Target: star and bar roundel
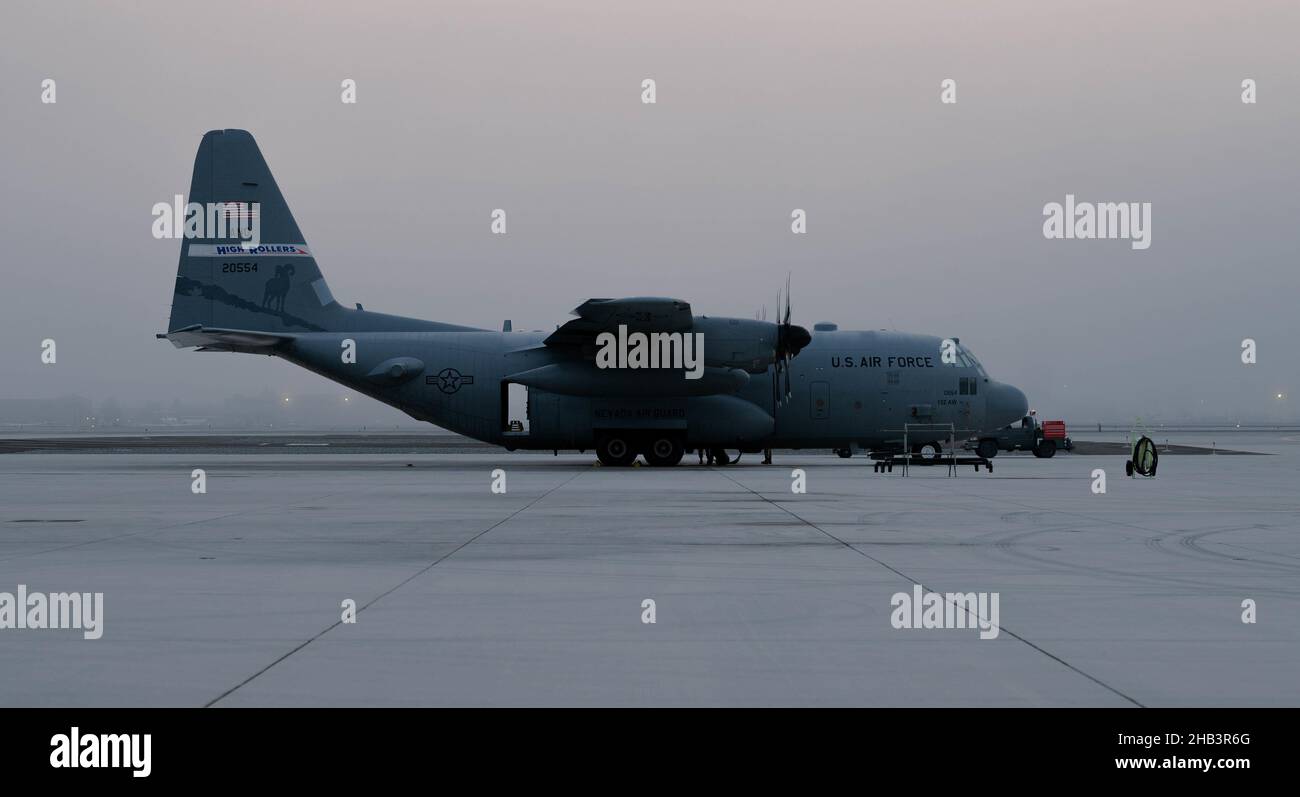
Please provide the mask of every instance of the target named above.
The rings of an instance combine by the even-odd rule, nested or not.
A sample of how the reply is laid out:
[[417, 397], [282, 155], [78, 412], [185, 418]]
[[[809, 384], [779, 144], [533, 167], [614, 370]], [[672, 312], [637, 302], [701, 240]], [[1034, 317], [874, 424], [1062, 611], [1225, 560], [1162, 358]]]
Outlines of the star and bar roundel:
[[462, 386], [474, 384], [474, 379], [473, 375], [465, 375], [454, 368], [444, 368], [438, 374], [426, 376], [425, 381], [427, 385], [436, 385], [440, 391], [446, 394], [455, 394]]

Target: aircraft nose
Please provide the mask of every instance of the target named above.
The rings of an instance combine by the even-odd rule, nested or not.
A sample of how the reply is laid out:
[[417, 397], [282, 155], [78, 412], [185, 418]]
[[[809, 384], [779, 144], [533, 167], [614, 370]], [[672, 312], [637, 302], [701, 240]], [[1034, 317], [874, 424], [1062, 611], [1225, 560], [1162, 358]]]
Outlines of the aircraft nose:
[[1015, 422], [1023, 418], [1028, 412], [1028, 404], [1026, 396], [1020, 389], [1005, 383], [994, 382], [989, 385], [986, 412], [990, 428], [998, 428]]

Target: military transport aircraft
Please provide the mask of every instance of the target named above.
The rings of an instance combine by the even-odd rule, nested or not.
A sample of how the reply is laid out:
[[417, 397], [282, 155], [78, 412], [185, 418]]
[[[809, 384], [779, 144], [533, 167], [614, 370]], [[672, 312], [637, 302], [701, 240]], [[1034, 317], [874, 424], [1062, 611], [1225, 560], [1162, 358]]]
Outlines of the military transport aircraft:
[[[913, 450], [956, 433], [958, 440], [1012, 423], [1026, 415], [1027, 399], [1018, 388], [992, 380], [971, 353], [954, 338], [943, 358], [944, 338], [887, 331], [840, 331], [832, 324], [817, 324], [812, 332], [791, 323], [788, 288], [784, 316], [775, 321], [694, 315], [688, 302], [667, 298], [588, 299], [573, 312], [576, 317], [549, 333], [482, 329], [345, 308], [334, 299], [253, 137], [243, 130], [219, 130], [206, 133], [197, 151], [189, 202], [260, 223], [260, 241], [240, 240], [212, 223], [183, 240], [168, 331], [159, 335], [180, 348], [275, 355], [397, 408], [417, 419], [512, 450], [594, 450], [604, 465], [629, 465], [640, 455], [652, 466], [675, 466], [689, 449], [743, 452], [786, 447], [901, 451], [906, 425]], [[692, 338], [703, 343], [702, 361], [690, 373], [677, 360]], [[666, 356], [657, 368], [646, 368], [645, 340]], [[617, 357], [603, 356], [615, 340], [622, 349]]]

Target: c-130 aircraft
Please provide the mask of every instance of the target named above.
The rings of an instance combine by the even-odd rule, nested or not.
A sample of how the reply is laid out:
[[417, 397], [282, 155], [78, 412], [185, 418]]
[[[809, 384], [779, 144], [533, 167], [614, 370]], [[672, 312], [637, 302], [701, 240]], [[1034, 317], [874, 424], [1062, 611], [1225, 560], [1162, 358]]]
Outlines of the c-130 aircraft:
[[[728, 448], [750, 453], [771, 448], [902, 451], [905, 424], [931, 429], [949, 424], [961, 439], [1018, 421], [1026, 414], [1027, 400], [1018, 388], [992, 380], [967, 348], [954, 338], [947, 357], [941, 356], [945, 338], [888, 331], [840, 331], [832, 324], [817, 324], [812, 332], [791, 323], [788, 290], [784, 318], [765, 320], [694, 315], [688, 302], [667, 298], [588, 299], [573, 312], [577, 316], [550, 333], [482, 329], [345, 308], [334, 299], [252, 135], [231, 129], [205, 133], [195, 159], [189, 202], [259, 210], [260, 240], [258, 247], [209, 228], [183, 239], [168, 332], [157, 335], [180, 347], [278, 356], [439, 427], [512, 450], [594, 450], [601, 464], [626, 467], [642, 455], [651, 466], [676, 466], [686, 450], [712, 450], [724, 464]], [[602, 333], [703, 334], [703, 370], [688, 380], [682, 368], [598, 368], [596, 356]], [[911, 432], [907, 439], [913, 450], [932, 454], [949, 432]], [[526, 420], [512, 417], [512, 392], [526, 391]]]

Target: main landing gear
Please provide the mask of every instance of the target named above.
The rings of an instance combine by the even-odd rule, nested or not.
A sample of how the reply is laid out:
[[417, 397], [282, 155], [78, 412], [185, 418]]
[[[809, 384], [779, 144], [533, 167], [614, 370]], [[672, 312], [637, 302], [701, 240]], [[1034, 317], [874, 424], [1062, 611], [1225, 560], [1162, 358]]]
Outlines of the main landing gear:
[[648, 464], [655, 467], [669, 467], [677, 465], [682, 459], [684, 451], [682, 441], [677, 435], [666, 433], [653, 433], [639, 434], [619, 432], [613, 432], [603, 436], [597, 441], [596, 450], [597, 457], [603, 466], [625, 467], [633, 464], [639, 454], [643, 456]]
[[629, 436], [621, 434], [613, 434], [604, 437], [597, 442], [596, 449], [597, 458], [602, 465], [620, 467], [632, 465], [638, 453], [633, 441]]
[[645, 447], [643, 453], [648, 464], [657, 467], [669, 467], [677, 465], [683, 457], [684, 450], [680, 439], [673, 435], [652, 435]]

